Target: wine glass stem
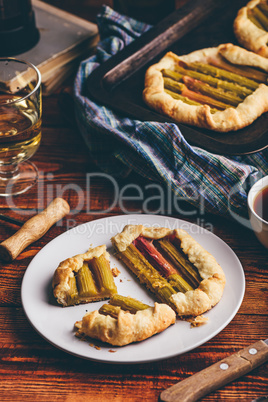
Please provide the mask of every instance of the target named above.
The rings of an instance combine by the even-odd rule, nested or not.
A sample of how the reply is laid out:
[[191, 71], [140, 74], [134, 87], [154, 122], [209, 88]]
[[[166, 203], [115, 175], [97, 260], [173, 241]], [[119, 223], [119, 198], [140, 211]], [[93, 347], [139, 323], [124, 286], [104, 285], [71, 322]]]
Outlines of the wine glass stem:
[[18, 164], [9, 164], [7, 165], [0, 165], [0, 180], [8, 180], [12, 178], [13, 178], [19, 174]]

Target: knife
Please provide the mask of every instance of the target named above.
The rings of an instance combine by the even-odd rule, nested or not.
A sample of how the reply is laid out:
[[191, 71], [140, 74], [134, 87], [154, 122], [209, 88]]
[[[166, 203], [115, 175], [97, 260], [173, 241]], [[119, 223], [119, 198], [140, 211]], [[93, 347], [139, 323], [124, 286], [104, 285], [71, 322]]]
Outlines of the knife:
[[221, 387], [247, 373], [268, 360], [268, 339], [264, 340], [261, 340], [218, 362], [193, 375], [165, 390], [160, 395], [160, 400], [164, 402], [194, 402], [211, 392]]

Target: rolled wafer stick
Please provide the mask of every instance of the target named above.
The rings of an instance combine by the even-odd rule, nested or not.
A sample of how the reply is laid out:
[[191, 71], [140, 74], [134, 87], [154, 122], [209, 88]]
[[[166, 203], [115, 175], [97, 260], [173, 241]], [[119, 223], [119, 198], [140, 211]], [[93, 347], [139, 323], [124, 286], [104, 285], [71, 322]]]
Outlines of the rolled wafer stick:
[[31, 218], [13, 235], [9, 238], [4, 241], [0, 244], [0, 259], [9, 262], [13, 260], [28, 246], [42, 237], [51, 227], [51, 226], [57, 222], [70, 212], [70, 208], [69, 204], [62, 198], [56, 198], [51, 202], [47, 208], [40, 213]]

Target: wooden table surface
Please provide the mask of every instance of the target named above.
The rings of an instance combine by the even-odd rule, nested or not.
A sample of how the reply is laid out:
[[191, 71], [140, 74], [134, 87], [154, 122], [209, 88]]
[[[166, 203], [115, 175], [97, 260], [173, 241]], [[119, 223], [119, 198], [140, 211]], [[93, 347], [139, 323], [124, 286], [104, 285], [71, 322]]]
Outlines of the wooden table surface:
[[[118, 203], [109, 210], [114, 198], [113, 187], [107, 180], [98, 175], [91, 185], [90, 206], [86, 206], [86, 174], [101, 172], [91, 160], [76, 125], [71, 123], [62, 112], [61, 106], [63, 97], [61, 88], [55, 94], [43, 99], [43, 133], [42, 144], [32, 160], [38, 167], [40, 175], [38, 185], [26, 193], [8, 200], [0, 197], [0, 212], [24, 220], [33, 215], [36, 208], [45, 208], [53, 198], [59, 195], [66, 199], [70, 204], [72, 211], [63, 221], [61, 226], [54, 226], [38, 241], [29, 247], [12, 263], [0, 263], [0, 313], [1, 317], [0, 334], [1, 351], [0, 380], [0, 400], [5, 401], [156, 401], [161, 391], [170, 386], [259, 340], [267, 338], [267, 252], [256, 239], [251, 230], [217, 216], [196, 214], [192, 218], [166, 209], [162, 213], [208, 227], [234, 250], [243, 266], [246, 279], [246, 291], [241, 307], [229, 325], [211, 340], [199, 347], [185, 354], [158, 362], [140, 364], [116, 365], [84, 360], [61, 351], [47, 342], [32, 328], [23, 311], [20, 296], [21, 285], [24, 273], [32, 259], [44, 245], [73, 226], [107, 216], [114, 216], [124, 213]], [[202, 401], [250, 401], [258, 397], [268, 394], [266, 372], [264, 364], [226, 386], [203, 398]], [[116, 180], [120, 190], [129, 183], [136, 184], [145, 189], [147, 182], [133, 174], [125, 180]], [[93, 21], [98, 2], [92, 2], [95, 8], [90, 9], [90, 2], [81, 2], [81, 8], [76, 7], [76, 14], [84, 15], [85, 7]], [[1, 222], [0, 241], [4, 240], [17, 230], [16, 226]], [[130, 193], [130, 200], [123, 205], [130, 212], [136, 212], [144, 209], [144, 202], [131, 199]], [[51, 2], [72, 12], [75, 1]], [[152, 213], [158, 208], [157, 203], [152, 202], [149, 209]]]

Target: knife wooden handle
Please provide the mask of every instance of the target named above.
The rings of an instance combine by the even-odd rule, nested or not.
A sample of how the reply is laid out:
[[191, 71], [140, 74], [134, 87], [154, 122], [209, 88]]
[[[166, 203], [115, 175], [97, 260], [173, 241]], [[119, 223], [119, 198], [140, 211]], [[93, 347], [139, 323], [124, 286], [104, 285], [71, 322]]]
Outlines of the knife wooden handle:
[[35, 241], [39, 239], [48, 231], [50, 227], [69, 213], [70, 209], [69, 205], [64, 199], [60, 198], [56, 198], [51, 202], [47, 208], [40, 213], [31, 218], [13, 235], [9, 238], [4, 241], [0, 244], [0, 258], [5, 261], [9, 262], [13, 260], [29, 245]]
[[268, 360], [268, 345], [263, 341], [261, 340], [224, 359], [182, 381], [163, 391], [160, 396], [162, 402], [193, 402], [213, 391], [247, 373]]

